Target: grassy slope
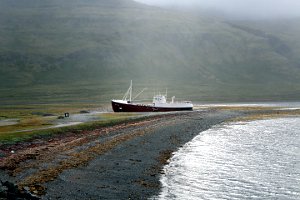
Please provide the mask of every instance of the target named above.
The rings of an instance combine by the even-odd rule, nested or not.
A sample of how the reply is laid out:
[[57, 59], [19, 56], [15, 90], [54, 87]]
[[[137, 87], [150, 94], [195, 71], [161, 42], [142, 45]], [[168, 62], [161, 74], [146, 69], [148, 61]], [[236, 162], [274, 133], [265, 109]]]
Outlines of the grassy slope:
[[[300, 95], [298, 87], [300, 73], [297, 55], [298, 49], [293, 45], [293, 41], [300, 41], [295, 33], [292, 38], [288, 35], [276, 35], [279, 41], [247, 29], [208, 18], [199, 18], [186, 14], [145, 6], [126, 0], [89, 0], [85, 1], [75, 0], [60, 1], [56, 0], [47, 0], [43, 1], [33, 0], [22, 1], [18, 0], [0, 2], [0, 83], [1, 101], [6, 104], [23, 103], [44, 103], [78, 101], [96, 101], [100, 103], [105, 102], [112, 98], [117, 98], [119, 94], [125, 91], [130, 79], [134, 79], [139, 89], [146, 85], [158, 89], [169, 87], [174, 95], [186, 96], [193, 100], [227, 100], [231, 101], [248, 100], [280, 100], [297, 99]], [[286, 45], [286, 49], [280, 50], [280, 42]]]

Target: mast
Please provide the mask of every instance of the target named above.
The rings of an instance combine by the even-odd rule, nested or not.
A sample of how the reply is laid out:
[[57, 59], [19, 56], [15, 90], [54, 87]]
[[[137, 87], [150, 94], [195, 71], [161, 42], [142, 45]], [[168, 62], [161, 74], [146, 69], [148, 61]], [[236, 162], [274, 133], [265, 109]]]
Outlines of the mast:
[[127, 101], [128, 96], [129, 96], [129, 100], [131, 103], [132, 97], [132, 79], [130, 85], [130, 86], [127, 91], [124, 95], [122, 100], [125, 101]]
[[130, 94], [129, 98], [130, 103], [132, 99], [132, 81], [131, 79], [130, 88], [130, 93], [129, 96]]

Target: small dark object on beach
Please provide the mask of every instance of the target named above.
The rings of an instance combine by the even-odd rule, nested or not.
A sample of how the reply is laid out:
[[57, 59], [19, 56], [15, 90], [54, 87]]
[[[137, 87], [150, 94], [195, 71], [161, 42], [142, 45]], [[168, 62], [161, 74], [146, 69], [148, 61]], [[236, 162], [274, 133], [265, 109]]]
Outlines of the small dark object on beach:
[[54, 114], [48, 113], [44, 113], [46, 114], [41, 115], [45, 117], [50, 116], [56, 116]]
[[91, 112], [84, 110], [83, 110], [79, 112], [82, 114], [86, 114]]
[[64, 113], [65, 118], [66, 117], [69, 117], [71, 115], [68, 113]]
[[58, 119], [64, 119], [64, 117], [62, 116], [58, 116], [57, 120]]
[[54, 116], [56, 115], [49, 113], [37, 112], [33, 112], [30, 114], [35, 115], [42, 116], [45, 117], [50, 116]]

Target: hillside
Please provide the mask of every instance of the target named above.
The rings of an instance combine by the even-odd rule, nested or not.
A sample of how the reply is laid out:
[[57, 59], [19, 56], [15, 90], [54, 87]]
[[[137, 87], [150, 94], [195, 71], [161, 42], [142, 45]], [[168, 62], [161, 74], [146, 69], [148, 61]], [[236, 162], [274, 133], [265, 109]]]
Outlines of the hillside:
[[60, 99], [67, 91], [73, 99], [84, 96], [96, 99], [97, 92], [111, 95], [102, 97], [104, 101], [124, 90], [131, 79], [138, 83], [137, 87], [148, 85], [158, 87], [159, 83], [164, 87], [176, 87], [173, 92], [177, 95], [185, 95], [194, 100], [226, 100], [230, 101], [251, 100], [294, 100], [300, 97], [299, 87], [300, 83], [300, 61], [298, 57], [300, 39], [293, 29], [291, 35], [273, 33], [274, 28], [266, 30], [259, 26], [247, 23], [224, 22], [208, 17], [198, 17], [185, 13], [146, 6], [127, 0], [67, 0], [63, 1], [55, 0], [2, 0], [0, 9], [0, 88], [3, 100], [18, 99], [29, 93], [40, 98], [33, 101], [39, 102], [45, 96], [51, 99], [52, 94]]

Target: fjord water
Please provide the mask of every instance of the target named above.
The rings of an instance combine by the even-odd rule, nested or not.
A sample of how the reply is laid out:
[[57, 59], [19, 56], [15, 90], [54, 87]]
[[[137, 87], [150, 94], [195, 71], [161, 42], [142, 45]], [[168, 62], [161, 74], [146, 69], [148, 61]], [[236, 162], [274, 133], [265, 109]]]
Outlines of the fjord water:
[[300, 199], [300, 118], [283, 118], [279, 119], [259, 120], [258, 121], [234, 123], [225, 125], [221, 125], [201, 133], [191, 141], [185, 145], [174, 154], [168, 165], [164, 167], [164, 173], [161, 178], [162, 189], [158, 197], [153, 199], [296, 199]]

